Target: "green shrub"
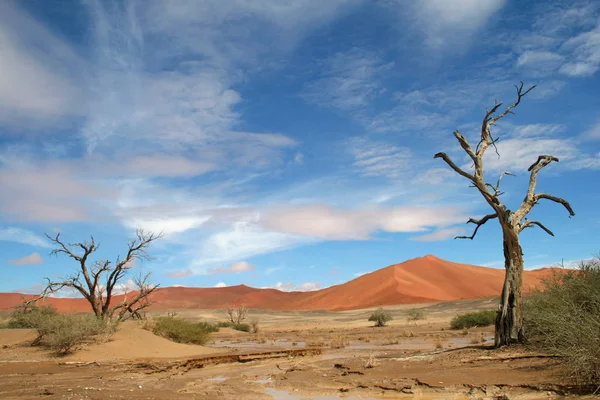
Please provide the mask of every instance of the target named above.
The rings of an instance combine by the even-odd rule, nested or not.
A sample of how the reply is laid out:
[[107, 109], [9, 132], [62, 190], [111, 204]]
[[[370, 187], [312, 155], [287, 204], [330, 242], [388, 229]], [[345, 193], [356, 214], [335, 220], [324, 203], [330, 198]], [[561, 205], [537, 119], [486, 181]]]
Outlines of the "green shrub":
[[407, 320], [408, 322], [412, 322], [416, 325], [418, 320], [422, 320], [426, 319], [426, 316], [424, 311], [419, 309], [413, 308], [414, 309], [409, 309], [407, 312]]
[[392, 318], [391, 314], [387, 311], [386, 311], [381, 308], [380, 308], [371, 314], [371, 315], [368, 320], [368, 321], [373, 322], [375, 322], [375, 326], [379, 327], [383, 327], [388, 322], [392, 320]]
[[80, 315], [66, 314], [62, 314], [46, 318], [37, 328], [41, 344], [61, 354], [66, 354], [78, 349], [84, 344], [97, 341], [100, 336], [105, 336], [114, 333], [116, 325], [108, 321], [101, 320], [90, 314]]
[[531, 345], [541, 351], [561, 356], [566, 377], [576, 383], [600, 386], [600, 256], [595, 259], [582, 263], [577, 270], [565, 270], [555, 273], [548, 279], [542, 282], [542, 287], [526, 300], [524, 312], [524, 331]]
[[27, 306], [23, 305], [18, 307], [17, 310], [12, 313], [7, 327], [14, 329], [35, 329], [44, 321], [49, 318], [58, 316], [57, 310], [51, 306], [44, 306], [40, 307], [36, 305]]
[[231, 327], [233, 324], [229, 321], [222, 321], [220, 322], [219, 322], [215, 325], [219, 328], [224, 327]]
[[489, 326], [495, 324], [496, 316], [496, 312], [492, 310], [482, 310], [482, 311], [467, 313], [458, 315], [452, 319], [450, 324], [452, 329], [463, 329], [467, 328]]
[[232, 324], [232, 328], [236, 330], [246, 332], [250, 332], [251, 328], [249, 324], [245, 323], [235, 323], [237, 324]]
[[168, 317], [158, 317], [154, 319], [154, 323], [152, 329], [153, 333], [179, 343], [185, 343], [202, 345], [206, 343], [209, 333], [218, 331], [218, 326], [205, 322], [199, 322], [195, 323], [178, 318]]

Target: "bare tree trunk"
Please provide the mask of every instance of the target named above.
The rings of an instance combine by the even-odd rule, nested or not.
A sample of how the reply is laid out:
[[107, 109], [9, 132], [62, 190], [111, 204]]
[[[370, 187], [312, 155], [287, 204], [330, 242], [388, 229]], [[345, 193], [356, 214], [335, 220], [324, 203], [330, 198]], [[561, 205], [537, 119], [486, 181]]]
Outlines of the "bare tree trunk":
[[523, 258], [518, 234], [511, 225], [507, 226], [502, 224], [504, 236], [503, 244], [505, 260], [505, 270], [506, 268], [505, 280], [498, 311], [495, 326], [495, 346], [497, 347], [525, 341], [524, 340], [523, 323], [523, 311], [522, 290]]

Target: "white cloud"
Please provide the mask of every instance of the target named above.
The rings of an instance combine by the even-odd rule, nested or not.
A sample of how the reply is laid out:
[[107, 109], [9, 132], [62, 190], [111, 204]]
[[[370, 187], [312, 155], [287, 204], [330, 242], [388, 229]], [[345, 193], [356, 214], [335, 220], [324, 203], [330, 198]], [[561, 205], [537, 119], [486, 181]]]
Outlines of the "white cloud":
[[13, 228], [0, 228], [0, 241], [6, 241], [40, 247], [46, 248], [50, 248], [52, 247], [47, 239], [36, 234], [28, 230], [20, 228]]
[[314, 291], [322, 289], [322, 286], [320, 282], [306, 282], [299, 285], [296, 285], [290, 282], [283, 283], [278, 281], [276, 284], [270, 287], [270, 288], [278, 290], [285, 292], [293, 292], [291, 291], [305, 292]]
[[273, 211], [267, 215], [264, 222], [265, 226], [272, 230], [324, 240], [369, 240], [370, 235], [378, 231], [395, 232], [420, 232], [431, 226], [447, 226], [463, 220], [462, 210], [450, 207], [396, 207], [392, 208], [366, 207], [355, 209], [339, 209], [324, 205], [309, 205], [294, 207], [284, 207]]
[[582, 33], [568, 40], [562, 45], [561, 50], [570, 52], [571, 56], [568, 62], [561, 67], [561, 72], [567, 75], [574, 76], [591, 76], [600, 69], [600, 20], [594, 30]]
[[[469, 42], [476, 33], [486, 27], [492, 16], [500, 10], [506, 2], [505, 0], [425, 0], [412, 4], [412, 12], [416, 19], [414, 28], [423, 30], [426, 37], [425, 43], [431, 48], [448, 51], [453, 47], [462, 47]], [[397, 1], [395, 6], [402, 9], [407, 6], [405, 2]]]
[[[82, 111], [81, 104], [82, 95], [76, 88], [73, 78], [79, 72], [72, 70], [83, 67], [83, 63], [70, 48], [22, 11], [16, 2], [0, 2], [0, 71], [0, 125], [6, 124], [21, 131], [33, 127], [39, 127], [49, 123], [55, 123], [65, 116], [79, 115]], [[35, 115], [34, 119], [28, 118]]]
[[30, 265], [37, 265], [43, 263], [43, 258], [36, 252], [35, 252], [31, 254], [17, 259], [12, 259], [7, 261], [8, 264], [17, 265], [17, 266]]
[[600, 119], [598, 122], [593, 125], [587, 130], [582, 134], [582, 138], [585, 139], [597, 140], [600, 139]]
[[256, 267], [244, 261], [239, 262], [235, 262], [229, 266], [225, 267], [221, 266], [216, 268], [211, 268], [207, 270], [207, 274], [213, 275], [226, 274], [238, 274], [244, 272], [255, 271]]
[[221, 288], [229, 286], [227, 284], [223, 282], [220, 282], [216, 284], [212, 287], [217, 288]]
[[165, 274], [167, 277], [175, 279], [188, 277], [189, 276], [193, 274], [193, 273], [194, 272], [189, 269], [184, 269], [186, 270], [179, 270], [166, 273]]
[[441, 241], [451, 239], [455, 237], [464, 233], [464, 229], [460, 228], [448, 228], [446, 229], [440, 229], [424, 235], [411, 237], [411, 240], [428, 242], [437, 241]]

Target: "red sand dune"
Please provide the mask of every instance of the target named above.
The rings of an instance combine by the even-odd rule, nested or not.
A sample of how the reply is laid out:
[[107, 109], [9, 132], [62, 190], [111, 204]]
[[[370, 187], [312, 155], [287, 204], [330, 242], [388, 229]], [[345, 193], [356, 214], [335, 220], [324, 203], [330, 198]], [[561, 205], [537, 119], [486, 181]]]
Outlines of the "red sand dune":
[[[236, 304], [243, 304], [249, 308], [256, 308], [286, 310], [345, 310], [397, 304], [405, 304], [480, 298], [497, 296], [501, 293], [504, 277], [504, 269], [496, 269], [450, 262], [430, 255], [390, 266], [362, 276], [343, 284], [312, 292], [283, 292], [272, 289], [257, 289], [242, 285], [220, 288], [198, 288], [172, 287], [159, 289], [151, 295], [152, 310], [179, 309], [199, 309], [226, 308]], [[89, 306], [84, 299], [48, 298], [41, 304], [51, 304], [60, 311], [67, 312], [89, 311]], [[525, 294], [540, 283], [541, 278], [549, 276], [551, 269], [545, 269], [524, 272], [524, 290]], [[0, 310], [6, 310], [34, 296], [14, 293], [0, 293]], [[115, 304], [123, 298], [116, 295], [114, 299]]]

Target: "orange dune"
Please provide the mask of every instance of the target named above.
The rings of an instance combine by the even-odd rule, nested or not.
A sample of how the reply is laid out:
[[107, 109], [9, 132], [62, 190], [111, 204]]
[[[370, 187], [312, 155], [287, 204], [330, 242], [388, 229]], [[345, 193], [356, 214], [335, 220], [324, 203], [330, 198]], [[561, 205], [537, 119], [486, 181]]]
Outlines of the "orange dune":
[[[226, 308], [236, 304], [243, 304], [249, 308], [257, 308], [283, 310], [344, 310], [365, 308], [379, 306], [481, 298], [499, 296], [501, 292], [504, 278], [504, 270], [454, 263], [430, 255], [390, 266], [362, 276], [343, 284], [312, 292], [283, 292], [273, 289], [257, 289], [242, 285], [220, 288], [199, 288], [173, 287], [158, 289], [151, 296], [152, 305], [150, 310], [183, 309], [203, 309]], [[62, 312], [80, 312], [89, 311], [89, 306], [83, 298], [47, 298], [41, 304], [51, 304]], [[552, 269], [544, 269], [524, 272], [524, 292], [526, 293], [540, 284], [542, 278], [549, 276]], [[35, 296], [13, 293], [0, 293], [0, 310], [8, 310], [23, 301]], [[123, 300], [123, 296], [114, 296], [114, 305]]]

